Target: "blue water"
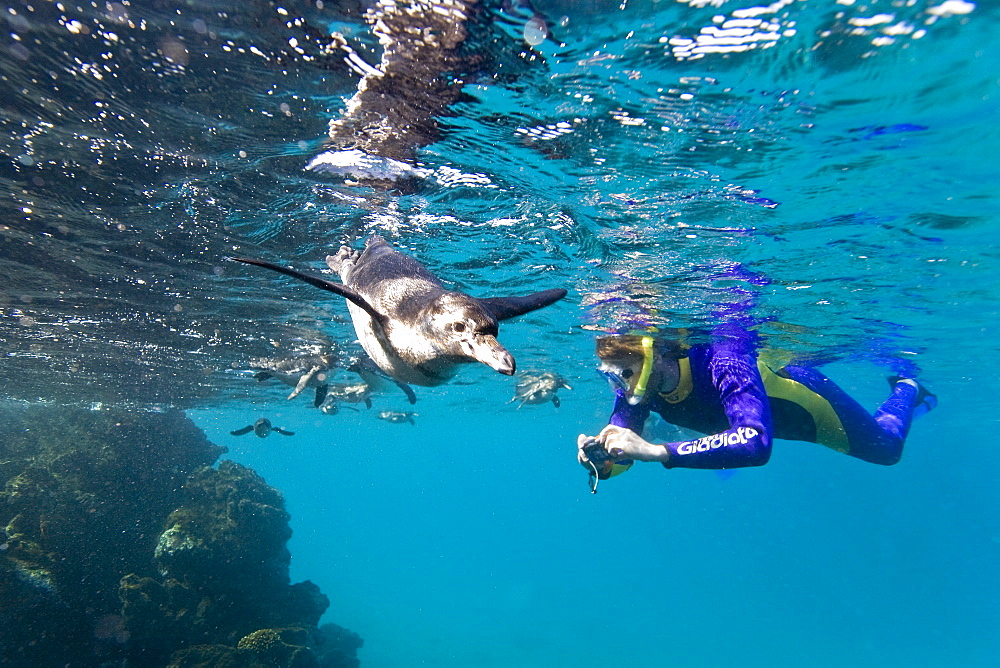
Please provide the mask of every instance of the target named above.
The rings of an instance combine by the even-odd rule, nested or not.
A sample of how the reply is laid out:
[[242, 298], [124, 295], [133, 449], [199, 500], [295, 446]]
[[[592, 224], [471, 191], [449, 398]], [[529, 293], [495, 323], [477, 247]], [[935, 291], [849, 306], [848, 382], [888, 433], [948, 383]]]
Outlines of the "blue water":
[[[929, 414], [914, 428], [902, 463], [890, 470], [869, 465], [810, 444], [779, 442], [767, 467], [741, 471], [724, 482], [712, 473], [639, 466], [589, 493], [585, 472], [572, 461], [574, 435], [603, 425], [608, 407], [599, 383], [584, 376], [555, 411], [550, 405], [513, 409], [499, 388], [485, 388], [470, 399], [421, 395], [416, 426], [363, 419], [330, 422], [304, 407], [212, 410], [192, 414], [211, 439], [231, 447], [230, 456], [256, 468], [285, 493], [293, 519], [293, 577], [314, 579], [334, 600], [328, 615], [358, 631], [367, 642], [361, 653], [365, 665], [773, 665], [990, 665], [996, 648], [995, 562], [1000, 545], [994, 480], [985, 470], [996, 457], [982, 437], [981, 425], [965, 424], [947, 404], [963, 400], [962, 392], [941, 394], [943, 409]], [[267, 413], [299, 428], [296, 439], [246, 442], [225, 434], [230, 427]], [[877, 378], [871, 368], [847, 365], [829, 371], [871, 406], [881, 398], [881, 383], [849, 382], [853, 375]]]
[[[0, 337], [6, 357], [0, 372], [6, 397], [30, 402], [183, 407], [209, 437], [284, 493], [292, 519], [292, 580], [314, 580], [332, 600], [325, 618], [362, 635], [362, 666], [760, 666], [995, 665], [1000, 647], [1000, 521], [997, 514], [1000, 260], [997, 5], [959, 1], [774, 3], [555, 2], [488, 7], [498, 37], [487, 69], [470, 74], [436, 140], [414, 149], [422, 167], [465, 178], [425, 182], [405, 195], [304, 171], [358, 83], [342, 54], [321, 55], [322, 36], [336, 28], [370, 64], [379, 62], [377, 42], [354, 4], [220, 2], [208, 3], [6, 3], [0, 44]], [[576, 434], [598, 432], [610, 413], [611, 395], [594, 370], [595, 333], [639, 326], [708, 327], [736, 288], [749, 292], [764, 342], [782, 353], [832, 361], [823, 369], [865, 406], [877, 406], [896, 367], [916, 368], [941, 405], [915, 423], [898, 466], [877, 467], [812, 444], [778, 441], [768, 465], [731, 475], [639, 465], [591, 493], [575, 457]], [[511, 404], [514, 381], [470, 365], [448, 386], [419, 389], [415, 407], [395, 392], [374, 397], [374, 408], [327, 415], [246, 373], [249, 357], [298, 352], [330, 341], [355, 346], [342, 299], [223, 261], [240, 253], [318, 271], [327, 251], [377, 231], [458, 288], [480, 296], [566, 287], [571, 295], [554, 306], [503, 325], [500, 337], [524, 370], [556, 370], [570, 380], [560, 408]], [[234, 437], [229, 432], [263, 416], [296, 436]], [[531, 16], [546, 24], [552, 37], [529, 50], [521, 37]], [[386, 409], [417, 411], [414, 426], [376, 419]], [[748, 286], [730, 278], [737, 263], [765, 279]]]

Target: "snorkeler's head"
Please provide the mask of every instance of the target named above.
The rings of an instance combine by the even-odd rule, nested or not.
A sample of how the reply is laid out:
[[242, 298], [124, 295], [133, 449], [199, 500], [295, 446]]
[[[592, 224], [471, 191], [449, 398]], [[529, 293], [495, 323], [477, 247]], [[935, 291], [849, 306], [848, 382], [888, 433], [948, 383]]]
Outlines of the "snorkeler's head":
[[597, 342], [597, 355], [601, 362], [598, 372], [607, 379], [614, 389], [619, 389], [628, 397], [628, 401], [633, 405], [639, 403], [645, 395], [648, 383], [654, 367], [656, 349], [660, 348], [652, 336], [626, 335], [600, 337]]
[[607, 377], [610, 382], [626, 392], [631, 391], [632, 387], [637, 380], [642, 368], [644, 357], [640, 341], [642, 337], [629, 335], [600, 337], [597, 341], [597, 355], [601, 363], [600, 372]]
[[[661, 359], [678, 359], [685, 356], [686, 345], [680, 340], [644, 335], [611, 335], [598, 338], [596, 352], [600, 362], [599, 373], [609, 381], [613, 389], [622, 390], [631, 405], [639, 404], [646, 394], [647, 390], [652, 391], [662, 379], [662, 374], [658, 373], [662, 368]], [[684, 330], [672, 330], [680, 337], [684, 335]]]

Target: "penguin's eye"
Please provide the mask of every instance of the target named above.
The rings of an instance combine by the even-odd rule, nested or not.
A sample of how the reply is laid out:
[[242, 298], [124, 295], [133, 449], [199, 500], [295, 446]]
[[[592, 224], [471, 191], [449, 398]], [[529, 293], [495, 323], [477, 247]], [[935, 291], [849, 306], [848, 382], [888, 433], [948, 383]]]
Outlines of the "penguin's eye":
[[466, 328], [465, 323], [461, 322], [457, 322], [453, 324], [453, 330], [460, 333], [465, 331]]

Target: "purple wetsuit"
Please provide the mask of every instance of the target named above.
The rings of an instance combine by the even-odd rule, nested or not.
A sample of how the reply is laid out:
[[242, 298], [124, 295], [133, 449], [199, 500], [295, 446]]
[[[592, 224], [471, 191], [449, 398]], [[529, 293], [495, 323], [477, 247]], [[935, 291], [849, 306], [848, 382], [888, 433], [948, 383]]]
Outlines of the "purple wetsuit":
[[610, 424], [627, 428], [641, 435], [644, 424], [651, 411], [657, 413], [667, 422], [708, 435], [695, 440], [663, 444], [671, 451], [666, 467], [722, 469], [763, 465], [769, 460], [773, 438], [816, 442], [875, 464], [891, 465], [899, 461], [919, 389], [910, 383], [896, 383], [888, 400], [872, 415], [824, 375], [810, 367], [786, 366], [775, 371], [759, 361], [747, 337], [721, 338], [710, 344], [692, 346], [686, 351], [687, 357], [680, 360], [680, 380], [676, 389], [668, 393], [652, 393], [640, 405], [629, 405], [625, 393], [618, 389]]

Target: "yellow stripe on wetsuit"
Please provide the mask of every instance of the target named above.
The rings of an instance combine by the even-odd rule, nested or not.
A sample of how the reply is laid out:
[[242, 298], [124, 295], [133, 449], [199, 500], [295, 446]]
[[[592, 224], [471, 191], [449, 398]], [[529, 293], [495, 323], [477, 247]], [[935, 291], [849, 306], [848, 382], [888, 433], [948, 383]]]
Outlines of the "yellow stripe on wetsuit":
[[840, 420], [829, 401], [797, 381], [778, 375], [758, 359], [757, 365], [768, 397], [790, 401], [800, 406], [808, 412], [812, 418], [816, 429], [816, 442], [846, 454], [850, 448], [846, 433]]
[[693, 389], [693, 381], [690, 366], [690, 360], [687, 356], [678, 360], [679, 376], [677, 385], [674, 390], [668, 393], [660, 392], [658, 395], [668, 403], [675, 404], [687, 399]]

